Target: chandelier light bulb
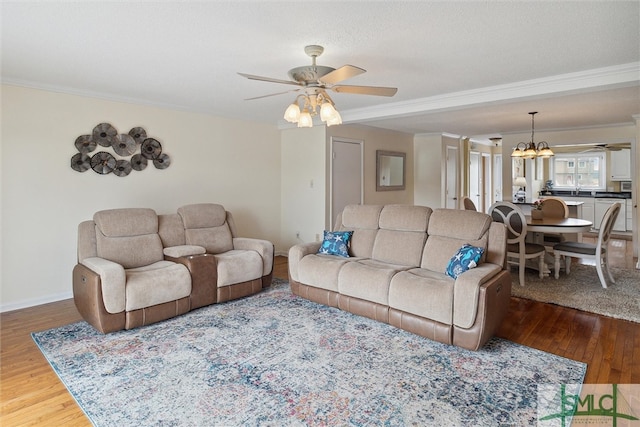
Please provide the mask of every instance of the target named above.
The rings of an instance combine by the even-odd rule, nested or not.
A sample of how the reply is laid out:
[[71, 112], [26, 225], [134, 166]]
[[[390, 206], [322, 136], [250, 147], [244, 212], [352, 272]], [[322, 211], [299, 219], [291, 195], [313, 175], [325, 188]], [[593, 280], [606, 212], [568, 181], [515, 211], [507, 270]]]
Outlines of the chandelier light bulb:
[[289, 122], [292, 123], [297, 123], [300, 117], [300, 109], [297, 103], [295, 102], [291, 104], [290, 104], [286, 110], [284, 114], [284, 119]]
[[298, 122], [298, 127], [302, 128], [303, 127], [309, 127], [309, 128], [313, 126], [313, 121], [311, 116], [308, 110], [304, 109], [300, 114]]
[[337, 110], [334, 109], [334, 113], [331, 117], [330, 116], [326, 122], [327, 126], [339, 125], [342, 124], [342, 120], [340, 115]]
[[333, 106], [328, 102], [324, 102], [321, 106], [320, 111], [320, 116], [321, 120], [326, 122], [336, 114], [337, 112]]

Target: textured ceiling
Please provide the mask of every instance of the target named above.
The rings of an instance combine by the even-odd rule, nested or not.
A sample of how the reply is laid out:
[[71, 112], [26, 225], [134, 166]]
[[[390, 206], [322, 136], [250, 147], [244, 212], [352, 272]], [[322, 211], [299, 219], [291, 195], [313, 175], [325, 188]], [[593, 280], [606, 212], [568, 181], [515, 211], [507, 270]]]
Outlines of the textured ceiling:
[[344, 120], [415, 133], [446, 132], [469, 136], [484, 136], [526, 130], [530, 125], [529, 111], [537, 110], [536, 129], [552, 129], [633, 122], [633, 114], [640, 114], [640, 1], [514, 2], [415, 2], [306, 2], [124, 2], [6, 2], [2, 2], [2, 82], [213, 114], [226, 117], [280, 124], [284, 110], [294, 97], [293, 93], [249, 101], [245, 98], [287, 91], [291, 86], [243, 79], [237, 71], [287, 80], [289, 68], [311, 64], [303, 49], [310, 43], [326, 47], [317, 64], [337, 67], [349, 63], [369, 71], [343, 83], [399, 87], [393, 98], [345, 94], [331, 94]]

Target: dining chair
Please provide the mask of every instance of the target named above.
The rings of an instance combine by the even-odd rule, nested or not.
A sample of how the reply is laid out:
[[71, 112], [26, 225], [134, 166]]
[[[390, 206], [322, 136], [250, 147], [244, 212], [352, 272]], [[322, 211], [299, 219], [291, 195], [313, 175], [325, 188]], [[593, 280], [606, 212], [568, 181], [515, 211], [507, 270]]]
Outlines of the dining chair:
[[462, 200], [463, 209], [466, 210], [470, 210], [477, 211], [477, 209], [474, 202], [468, 197], [464, 196]]
[[[569, 218], [569, 210], [567, 204], [563, 199], [555, 197], [544, 197], [542, 205], [542, 211], [543, 217], [550, 218]], [[544, 233], [543, 240], [543, 244], [546, 246], [552, 246], [558, 243], [564, 242], [566, 239], [562, 234], [556, 233]]]
[[572, 257], [595, 260], [597, 273], [601, 284], [603, 288], [607, 288], [607, 284], [604, 273], [606, 274], [611, 283], [616, 283], [609, 269], [608, 254], [607, 246], [609, 241], [614, 224], [621, 209], [621, 203], [616, 202], [606, 211], [600, 225], [597, 242], [594, 244], [579, 242], [563, 242], [555, 245], [553, 249], [554, 253], [554, 278], [559, 279], [560, 256], [564, 256], [565, 262], [565, 270], [566, 274], [570, 274], [570, 266]]
[[518, 265], [519, 273], [519, 285], [525, 286], [525, 275], [526, 261], [530, 259], [537, 259], [539, 275], [541, 279], [544, 277], [544, 271], [546, 267], [545, 260], [545, 255], [546, 251], [544, 246], [539, 244], [525, 242], [525, 238], [527, 233], [527, 224], [526, 219], [522, 211], [514, 204], [510, 202], [495, 202], [489, 209], [489, 214], [494, 221], [504, 223], [507, 228], [507, 258], [511, 259], [510, 263]]

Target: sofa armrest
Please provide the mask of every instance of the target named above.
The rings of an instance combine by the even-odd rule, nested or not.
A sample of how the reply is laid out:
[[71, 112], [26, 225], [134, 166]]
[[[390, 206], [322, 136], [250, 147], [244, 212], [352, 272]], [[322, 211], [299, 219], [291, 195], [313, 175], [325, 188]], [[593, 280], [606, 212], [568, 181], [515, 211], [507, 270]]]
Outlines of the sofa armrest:
[[176, 246], [167, 247], [163, 249], [163, 254], [168, 257], [177, 258], [195, 255], [200, 255], [206, 253], [206, 249], [204, 247], [195, 245], [180, 245]]
[[458, 276], [454, 285], [454, 296], [453, 319], [454, 325], [464, 328], [468, 328], [472, 326], [476, 318], [478, 306], [478, 299], [481, 286], [502, 271], [502, 266], [490, 263], [483, 263], [477, 267], [469, 270]]
[[288, 257], [289, 276], [292, 280], [299, 281], [298, 268], [299, 262], [304, 256], [317, 253], [321, 246], [321, 242], [313, 242], [309, 243], [300, 244], [292, 246], [289, 250]]
[[233, 237], [233, 245], [234, 249], [245, 250], [252, 250], [257, 252], [263, 260], [263, 276], [269, 275], [273, 271], [274, 257], [274, 246], [272, 242], [266, 240], [251, 238]]
[[91, 257], [80, 260], [80, 263], [100, 276], [103, 299], [104, 305], [107, 312], [113, 314], [125, 311], [125, 287], [126, 277], [125, 270], [123, 266], [112, 261], [98, 257]]

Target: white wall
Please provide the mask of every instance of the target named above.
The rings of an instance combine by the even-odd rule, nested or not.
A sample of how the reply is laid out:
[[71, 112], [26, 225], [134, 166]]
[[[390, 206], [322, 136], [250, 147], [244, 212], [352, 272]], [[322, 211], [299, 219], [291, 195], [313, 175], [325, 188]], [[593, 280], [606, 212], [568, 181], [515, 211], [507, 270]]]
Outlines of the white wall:
[[[3, 311], [71, 297], [71, 271], [76, 262], [77, 224], [102, 209], [125, 207], [151, 207], [159, 213], [173, 213], [180, 205], [205, 202], [221, 203], [232, 212], [241, 235], [267, 239], [276, 243], [276, 250], [283, 247], [280, 241], [280, 133], [274, 126], [219, 118], [203, 114], [198, 114], [3, 85], [2, 90], [1, 191], [1, 287], [0, 310]], [[93, 127], [102, 122], [109, 122], [121, 133], [127, 133], [133, 126], [140, 126], [163, 144], [163, 151], [170, 155], [172, 162], [169, 168], [160, 171], [151, 164], [144, 170], [122, 178], [112, 175], [100, 175], [90, 170], [80, 174], [70, 168], [70, 157], [77, 152], [73, 143], [79, 135], [91, 133]]]
[[442, 206], [441, 196], [443, 183], [441, 164], [444, 150], [443, 138], [441, 134], [422, 134], [414, 136], [414, 168], [415, 172], [414, 185], [414, 201], [416, 205], [428, 206], [434, 208], [438, 208]]
[[[317, 233], [321, 236], [325, 228], [326, 160], [326, 134], [324, 126], [315, 126], [311, 129], [305, 128], [301, 129], [295, 128], [282, 130], [281, 157], [281, 186], [282, 190], [281, 203], [281, 239], [284, 250], [283, 254], [288, 253], [288, 248], [298, 243], [315, 241]], [[299, 238], [295, 237], [297, 233], [301, 234]]]

